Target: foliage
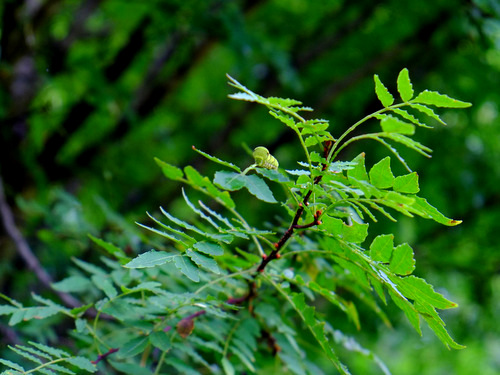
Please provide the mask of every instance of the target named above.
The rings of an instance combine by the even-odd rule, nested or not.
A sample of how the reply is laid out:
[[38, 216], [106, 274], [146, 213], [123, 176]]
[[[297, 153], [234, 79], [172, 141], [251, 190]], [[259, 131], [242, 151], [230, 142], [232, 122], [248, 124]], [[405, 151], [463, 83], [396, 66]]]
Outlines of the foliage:
[[[353, 336], [337, 327], [339, 320], [348, 320], [357, 331], [365, 324], [359, 313], [365, 307], [387, 325], [391, 325], [383, 307], [393, 302], [420, 335], [422, 319], [447, 348], [460, 349], [464, 347], [452, 339], [437, 311], [458, 306], [433, 289], [427, 281], [414, 275], [415, 263], [413, 248], [407, 243], [395, 245], [395, 235], [368, 232], [370, 222], [384, 216], [395, 222], [400, 215], [429, 219], [447, 226], [456, 226], [460, 221], [447, 218], [419, 195], [419, 175], [412, 171], [399, 150], [402, 146], [428, 157], [432, 150], [412, 138], [417, 127], [430, 127], [420, 114], [442, 122], [432, 107], [463, 108], [471, 105], [427, 89], [416, 96], [406, 68], [397, 77], [397, 88], [402, 101], [394, 105], [394, 97], [375, 74], [375, 92], [383, 107], [354, 124], [337, 138], [329, 132], [327, 119], [306, 119], [302, 113], [312, 111], [297, 100], [259, 96], [228, 75], [231, 85], [239, 91], [230, 98], [263, 104], [272, 116], [296, 134], [303, 156], [295, 169], [279, 169], [277, 159], [268, 153], [255, 152], [255, 163], [243, 171], [235, 165], [193, 147], [196, 151], [224, 168], [215, 172], [213, 179], [203, 175], [191, 166], [180, 168], [156, 158], [157, 163], [166, 177], [188, 186], [182, 193], [185, 203], [192, 213], [191, 223], [162, 208], [158, 214], [150, 214], [151, 223], [138, 225], [155, 234], [151, 249], [133, 257], [115, 245], [90, 236], [107, 254], [100, 265], [73, 259], [79, 271], [52, 285], [59, 292], [78, 294], [83, 301], [81, 306], [69, 309], [37, 296], [33, 298], [43, 306], [27, 307], [4, 295], [7, 304], [0, 306], [0, 314], [10, 316], [10, 325], [34, 318], [46, 318], [54, 314], [62, 314], [74, 320], [73, 338], [81, 348], [81, 356], [73, 357], [59, 349], [32, 343], [33, 347], [18, 346], [11, 349], [39, 366], [28, 370], [10, 360], [2, 360], [8, 374], [68, 372], [55, 363], [65, 362], [93, 373], [97, 365], [102, 371], [135, 374], [181, 373], [186, 374], [210, 373], [217, 374], [284, 372], [296, 374], [322, 374], [332, 365], [342, 374], [350, 373], [339, 354], [339, 346], [371, 357], [384, 373], [390, 372], [378, 357], [358, 344]], [[366, 139], [380, 142], [409, 172], [395, 177], [391, 167], [391, 158], [386, 156], [367, 170], [364, 152], [349, 161], [339, 160], [339, 153], [349, 144]], [[246, 213], [262, 209], [258, 201], [275, 205], [276, 217], [260, 216], [257, 223], [250, 223]], [[353, 136], [358, 127], [373, 119], [379, 122], [380, 130]], [[324, 306], [330, 303], [341, 315], [328, 316]], [[316, 344], [303, 341], [309, 334]]]

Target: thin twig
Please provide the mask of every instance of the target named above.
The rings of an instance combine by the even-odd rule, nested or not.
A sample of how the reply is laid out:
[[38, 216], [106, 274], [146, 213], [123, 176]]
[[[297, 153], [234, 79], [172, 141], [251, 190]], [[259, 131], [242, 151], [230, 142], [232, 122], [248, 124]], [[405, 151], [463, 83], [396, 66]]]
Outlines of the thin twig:
[[76, 307], [81, 306], [81, 303], [69, 294], [62, 292], [53, 289], [51, 285], [53, 281], [51, 277], [42, 266], [30, 248], [26, 240], [22, 235], [15, 223], [14, 216], [6, 200], [2, 179], [0, 175], [0, 214], [6, 232], [14, 243], [19, 254], [25, 262], [30, 270], [32, 270], [43, 286], [54, 291], [63, 302], [68, 306], [73, 308]]

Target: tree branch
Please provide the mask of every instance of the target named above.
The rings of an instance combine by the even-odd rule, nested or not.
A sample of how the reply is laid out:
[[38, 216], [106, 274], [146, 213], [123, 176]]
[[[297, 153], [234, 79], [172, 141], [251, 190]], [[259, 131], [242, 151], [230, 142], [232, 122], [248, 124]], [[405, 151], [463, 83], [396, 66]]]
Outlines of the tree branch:
[[51, 285], [53, 281], [51, 277], [42, 266], [30, 248], [26, 240], [16, 226], [13, 213], [6, 200], [2, 178], [0, 177], [0, 214], [2, 218], [3, 225], [8, 236], [11, 238], [15, 245], [19, 254], [25, 262], [30, 270], [32, 270], [43, 286], [54, 291], [63, 302], [68, 306], [73, 308], [76, 307], [81, 306], [81, 303], [69, 294], [62, 292], [53, 289]]
[[[321, 225], [319, 218], [323, 212], [317, 210], [314, 215], [314, 219], [311, 223], [303, 225], [299, 225], [298, 222], [303, 213], [306, 206], [308, 206], [310, 197], [314, 189], [310, 189], [305, 196], [302, 202], [299, 206], [292, 222], [287, 230], [275, 245], [275, 248], [269, 256], [263, 256], [261, 262], [256, 271], [256, 275], [264, 271], [264, 270], [270, 261], [280, 258], [279, 252], [294, 233], [296, 229], [302, 229], [309, 228], [316, 225]], [[325, 146], [323, 151], [326, 159], [333, 144], [332, 142], [325, 142]], [[322, 178], [322, 174], [314, 178], [313, 184], [315, 185], [319, 184]], [[322, 171], [326, 170], [328, 164], [323, 164]]]

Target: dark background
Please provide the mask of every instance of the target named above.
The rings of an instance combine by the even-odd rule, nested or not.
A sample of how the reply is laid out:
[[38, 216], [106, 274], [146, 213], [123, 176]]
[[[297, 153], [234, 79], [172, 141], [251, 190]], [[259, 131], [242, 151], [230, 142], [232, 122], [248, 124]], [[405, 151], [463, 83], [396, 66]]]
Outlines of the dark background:
[[[397, 242], [409, 241], [416, 251], [417, 273], [427, 279], [461, 307], [442, 314], [453, 337], [468, 349], [450, 352], [427, 330], [421, 339], [398, 312], [391, 313], [395, 329], [389, 330], [370, 315], [365, 316], [360, 342], [385, 360], [394, 374], [496, 374], [500, 372], [500, 343], [497, 319], [500, 315], [500, 258], [497, 241], [500, 224], [500, 122], [498, 114], [500, 99], [500, 3], [494, 0], [456, 1], [340, 1], [281, 0], [239, 1], [152, 0], [146, 1], [106, 0], [3, 0], [0, 4], [0, 171], [9, 204], [15, 213], [18, 227], [47, 271], [57, 280], [65, 277], [72, 256], [93, 259], [98, 257], [86, 234], [91, 233], [128, 249], [139, 250], [141, 232], [133, 223], [145, 219], [145, 212], [161, 205], [182, 213], [179, 186], [163, 178], [152, 157], [182, 166], [189, 164], [210, 175], [212, 167], [191, 149], [192, 145], [244, 167], [252, 161], [243, 146], [266, 145], [285, 168], [294, 168], [297, 144], [291, 133], [259, 107], [227, 99], [226, 72], [259, 94], [296, 98], [315, 109], [315, 117], [330, 119], [330, 131], [337, 136], [359, 119], [381, 107], [374, 93], [373, 74], [378, 74], [393, 93], [398, 72], [407, 66], [416, 91], [432, 89], [474, 104], [466, 110], [439, 111], [449, 126], [429, 130], [418, 129], [416, 139], [435, 150], [431, 160], [406, 152], [404, 157], [420, 175], [422, 195], [448, 216], [465, 222], [453, 229], [418, 219], [402, 218], [396, 225], [382, 218], [370, 227], [379, 233], [395, 232]], [[43, 291], [33, 273], [29, 271], [9, 237], [0, 230], [0, 292], [24, 301], [30, 299], [29, 290]], [[368, 166], [387, 154], [379, 145], [366, 142], [347, 149], [340, 157], [346, 161], [365, 150]], [[362, 374], [368, 365], [353, 355], [349, 368]], [[41, 334], [27, 323], [21, 332], [31, 338]], [[4, 321], [0, 320], [1, 331], [13, 334]], [[3, 334], [0, 352], [11, 337]], [[46, 334], [59, 335], [47, 328]]]

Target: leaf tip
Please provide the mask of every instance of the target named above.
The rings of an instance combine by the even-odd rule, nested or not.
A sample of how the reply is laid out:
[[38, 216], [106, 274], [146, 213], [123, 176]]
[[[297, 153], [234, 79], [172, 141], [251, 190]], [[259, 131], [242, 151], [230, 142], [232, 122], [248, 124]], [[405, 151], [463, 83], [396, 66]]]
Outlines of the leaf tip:
[[449, 219], [448, 225], [453, 226], [454, 226], [458, 225], [462, 223], [462, 220], [457, 220], [451, 219], [450, 221]]

